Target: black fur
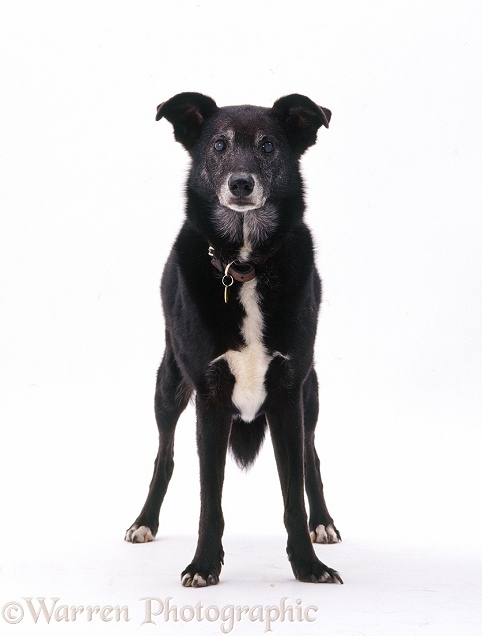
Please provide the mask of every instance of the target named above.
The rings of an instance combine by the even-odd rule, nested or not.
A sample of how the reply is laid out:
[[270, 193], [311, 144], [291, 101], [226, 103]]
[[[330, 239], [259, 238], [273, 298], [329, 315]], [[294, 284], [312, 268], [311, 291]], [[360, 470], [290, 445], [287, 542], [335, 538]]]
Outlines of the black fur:
[[[313, 351], [321, 293], [320, 279], [315, 267], [311, 234], [303, 221], [304, 202], [299, 160], [304, 151], [316, 141], [318, 128], [329, 125], [331, 113], [304, 96], [293, 94], [277, 100], [272, 107], [238, 106], [219, 108], [211, 98], [197, 93], [182, 93], [159, 105], [156, 119], [166, 118], [173, 124], [175, 137], [188, 151], [193, 159], [186, 186], [186, 218], [166, 264], [161, 287], [166, 327], [166, 347], [156, 383], [155, 410], [159, 433], [159, 448], [147, 501], [135, 522], [126, 533], [126, 540], [134, 542], [152, 540], [158, 530], [160, 509], [173, 469], [173, 443], [177, 419], [194, 392], [196, 401], [198, 454], [200, 459], [201, 503], [198, 546], [193, 561], [182, 574], [183, 585], [194, 587], [218, 583], [223, 558], [222, 537], [224, 527], [221, 500], [226, 454], [229, 447], [239, 466], [246, 468], [255, 460], [269, 424], [285, 506], [284, 520], [288, 535], [287, 551], [296, 579], [312, 582], [341, 582], [340, 575], [317, 559], [310, 538], [321, 543], [341, 540], [325, 503], [314, 436], [318, 410], [318, 386], [313, 364]], [[255, 280], [241, 283], [230, 276], [229, 263], [244, 261], [255, 267]], [[311, 512], [308, 521], [304, 501], [305, 487]], [[223, 283], [231, 283], [226, 303]]]

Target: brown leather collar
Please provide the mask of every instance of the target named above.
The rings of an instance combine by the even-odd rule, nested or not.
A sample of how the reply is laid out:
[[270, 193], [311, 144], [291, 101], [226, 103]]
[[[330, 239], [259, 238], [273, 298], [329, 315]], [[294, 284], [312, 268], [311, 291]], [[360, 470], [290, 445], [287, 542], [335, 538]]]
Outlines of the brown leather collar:
[[214, 248], [210, 247], [208, 253], [211, 258], [211, 262], [214, 267], [223, 274], [231, 276], [235, 280], [239, 282], [244, 283], [254, 279], [256, 275], [255, 267], [249, 262], [245, 261], [224, 261]]

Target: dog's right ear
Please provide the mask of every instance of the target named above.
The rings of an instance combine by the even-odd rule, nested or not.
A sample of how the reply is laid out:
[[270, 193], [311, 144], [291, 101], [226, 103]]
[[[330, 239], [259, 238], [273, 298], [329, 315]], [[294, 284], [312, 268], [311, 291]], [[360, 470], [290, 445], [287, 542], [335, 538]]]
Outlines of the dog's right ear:
[[164, 117], [173, 125], [174, 131], [175, 139], [184, 145], [187, 150], [190, 150], [200, 135], [203, 126], [206, 120], [219, 109], [213, 99], [203, 94], [192, 92], [185, 92], [176, 95], [167, 101], [160, 104], [157, 108], [156, 122]]

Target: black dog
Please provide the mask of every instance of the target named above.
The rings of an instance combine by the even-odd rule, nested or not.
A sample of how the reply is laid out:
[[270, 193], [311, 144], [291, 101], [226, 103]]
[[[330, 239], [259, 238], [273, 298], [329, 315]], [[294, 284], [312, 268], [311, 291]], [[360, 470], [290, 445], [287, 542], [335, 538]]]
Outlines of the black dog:
[[[284, 520], [288, 535], [287, 551], [296, 579], [309, 582], [343, 582], [337, 572], [318, 561], [311, 542], [336, 543], [341, 539], [325, 504], [314, 435], [318, 412], [318, 386], [313, 364], [313, 352], [321, 292], [320, 278], [315, 268], [311, 235], [303, 220], [304, 203], [299, 158], [316, 140], [318, 127], [328, 125], [332, 112], [295, 93], [277, 100], [271, 109], [253, 106], [218, 107], [210, 97], [197, 93], [182, 93], [159, 105], [156, 119], [165, 118], [173, 124], [175, 137], [190, 152], [192, 163], [186, 186], [187, 201], [186, 218], [165, 267], [161, 288], [166, 327], [166, 347], [156, 382], [155, 409], [159, 435], [159, 448], [147, 501], [135, 522], [126, 533], [126, 540], [134, 543], [152, 541], [158, 529], [160, 508], [173, 471], [173, 447], [176, 422], [195, 390], [201, 486], [201, 505], [198, 546], [193, 560], [182, 573], [182, 585], [197, 587], [218, 583], [223, 559], [222, 537], [224, 526], [221, 501], [226, 456], [229, 446], [239, 466], [248, 467], [256, 459], [268, 423], [272, 438], [285, 507]], [[305, 487], [311, 513], [308, 522], [304, 502]]]

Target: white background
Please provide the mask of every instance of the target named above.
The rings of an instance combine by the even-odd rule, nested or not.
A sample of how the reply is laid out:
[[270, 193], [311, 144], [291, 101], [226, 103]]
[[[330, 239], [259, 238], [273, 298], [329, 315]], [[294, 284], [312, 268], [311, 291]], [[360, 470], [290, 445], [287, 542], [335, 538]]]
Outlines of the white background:
[[[133, 617], [129, 624], [84, 622], [37, 625], [36, 632], [102, 634], [114, 629], [135, 634], [142, 621], [138, 606], [141, 596], [172, 597], [179, 606], [207, 600], [217, 605], [278, 603], [283, 596], [319, 607], [316, 624], [277, 622], [274, 633], [476, 635], [482, 623], [480, 469], [482, 397], [482, 216], [481, 212], [482, 8], [477, 0], [300, 2], [191, 0], [176, 2], [74, 2], [6, 0], [0, 11], [0, 408], [1, 436], [0, 605], [28, 596], [60, 597], [63, 604], [129, 604]], [[307, 189], [307, 220], [315, 236], [325, 292], [316, 351], [322, 407], [317, 441], [329, 506], [344, 539], [342, 545], [316, 548], [321, 559], [340, 570], [346, 586], [309, 586], [294, 582], [284, 552], [281, 497], [269, 439], [254, 470], [243, 475], [229, 462], [225, 484], [226, 562], [220, 586], [206, 590], [183, 590], [178, 575], [191, 558], [196, 539], [199, 491], [192, 408], [181, 418], [176, 439], [176, 468], [161, 515], [159, 540], [148, 546], [128, 546], [121, 539], [144, 501], [156, 451], [157, 437], [152, 407], [155, 375], [163, 350], [163, 325], [157, 288], [163, 265], [181, 222], [187, 157], [166, 121], [154, 122], [156, 104], [183, 90], [205, 92], [221, 105], [248, 103], [269, 106], [281, 95], [299, 91], [333, 111], [332, 123], [302, 160]], [[143, 627], [140, 633], [221, 633], [219, 623], [169, 623]], [[17, 626], [1, 625], [5, 633], [32, 634], [32, 622], [27, 616]], [[233, 633], [264, 633], [264, 625], [244, 621]]]

